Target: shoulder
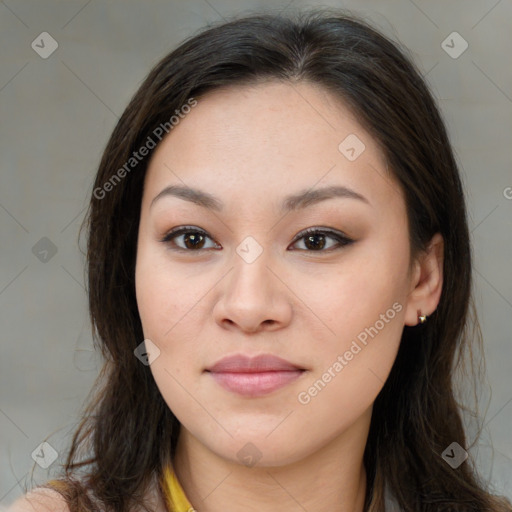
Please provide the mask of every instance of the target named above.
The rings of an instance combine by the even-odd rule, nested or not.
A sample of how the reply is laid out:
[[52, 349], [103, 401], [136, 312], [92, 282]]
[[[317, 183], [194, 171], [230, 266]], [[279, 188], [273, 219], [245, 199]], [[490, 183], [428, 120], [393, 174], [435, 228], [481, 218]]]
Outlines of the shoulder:
[[6, 512], [69, 512], [69, 508], [63, 496], [58, 492], [52, 489], [44, 488], [36, 488], [18, 499], [11, 505], [7, 508]]

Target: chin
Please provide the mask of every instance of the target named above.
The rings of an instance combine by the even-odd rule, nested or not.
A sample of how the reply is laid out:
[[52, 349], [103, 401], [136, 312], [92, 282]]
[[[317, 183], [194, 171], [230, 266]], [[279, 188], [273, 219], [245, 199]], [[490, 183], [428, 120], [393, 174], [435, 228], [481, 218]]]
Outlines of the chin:
[[301, 439], [300, 435], [283, 432], [284, 436], [269, 435], [268, 429], [263, 432], [255, 432], [241, 431], [245, 433], [229, 438], [224, 437], [213, 443], [211, 438], [206, 440], [206, 446], [216, 455], [236, 464], [243, 465], [249, 468], [256, 467], [281, 467], [297, 462], [315, 451], [315, 447], [298, 446], [297, 440]]

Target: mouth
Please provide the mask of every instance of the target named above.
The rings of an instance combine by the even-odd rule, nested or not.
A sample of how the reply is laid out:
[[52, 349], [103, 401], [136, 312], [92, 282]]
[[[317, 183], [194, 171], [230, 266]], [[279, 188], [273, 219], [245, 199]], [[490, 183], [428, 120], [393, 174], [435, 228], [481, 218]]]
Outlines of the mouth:
[[224, 358], [205, 370], [220, 386], [229, 391], [243, 396], [254, 397], [263, 396], [284, 387], [302, 376], [307, 370], [299, 366], [273, 355], [263, 355], [252, 357], [241, 355], [235, 355]]

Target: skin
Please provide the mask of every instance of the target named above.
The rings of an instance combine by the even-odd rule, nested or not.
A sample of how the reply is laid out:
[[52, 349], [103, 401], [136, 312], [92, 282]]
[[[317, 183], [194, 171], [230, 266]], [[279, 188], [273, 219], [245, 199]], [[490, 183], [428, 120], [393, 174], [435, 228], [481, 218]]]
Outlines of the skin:
[[[363, 457], [374, 401], [387, 377], [395, 359], [404, 325], [418, 325], [418, 311], [428, 315], [436, 309], [442, 289], [443, 243], [438, 233], [420, 258], [411, 260], [405, 203], [401, 189], [389, 172], [379, 147], [342, 102], [316, 84], [267, 82], [249, 86], [227, 88], [207, 94], [159, 145], [150, 162], [143, 192], [136, 269], [137, 300], [145, 337], [157, 345], [161, 353], [149, 366], [165, 401], [182, 424], [174, 467], [180, 482], [193, 506], [201, 512], [242, 511], [363, 511], [366, 480]], [[264, 397], [244, 397], [221, 388], [205, 369], [226, 355], [274, 354], [307, 370], [298, 379]], [[324, 185], [343, 185], [363, 195], [370, 204], [351, 198], [332, 198], [283, 215], [278, 208], [284, 196]], [[150, 203], [168, 185], [185, 185], [210, 192], [225, 204], [220, 213], [177, 197], [167, 195]], [[335, 376], [331, 367], [364, 329], [374, 325], [397, 302], [401, 308]], [[356, 241], [341, 247], [327, 234], [322, 248], [312, 247], [296, 235], [310, 227], [338, 230]], [[160, 241], [172, 228], [189, 225], [208, 233], [199, 251], [185, 234], [165, 243]], [[350, 134], [356, 134], [366, 149], [352, 162], [337, 147]], [[264, 251], [250, 264], [239, 255], [236, 248], [250, 235]], [[307, 404], [299, 403], [298, 394], [307, 390], [331, 368], [331, 380]], [[257, 448], [257, 463], [249, 467], [237, 454], [250, 442]]]

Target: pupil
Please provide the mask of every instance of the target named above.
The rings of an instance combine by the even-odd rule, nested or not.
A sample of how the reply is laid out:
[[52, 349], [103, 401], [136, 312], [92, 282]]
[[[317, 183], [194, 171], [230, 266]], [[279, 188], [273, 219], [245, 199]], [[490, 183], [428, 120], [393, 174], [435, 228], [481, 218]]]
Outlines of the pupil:
[[[202, 237], [202, 235], [197, 233], [191, 235], [189, 234], [185, 236], [185, 243], [188, 248], [193, 247], [193, 248], [198, 247], [199, 243], [200, 245], [199, 237]], [[189, 247], [189, 242], [191, 238], [192, 239], [192, 243]]]
[[322, 239], [324, 235], [314, 234], [316, 235], [309, 235], [306, 239], [306, 246], [309, 247], [307, 243], [311, 242], [314, 248], [323, 248], [325, 245], [325, 240], [323, 239], [321, 243], [316, 243], [315, 244], [314, 239], [318, 237], [322, 237]]

